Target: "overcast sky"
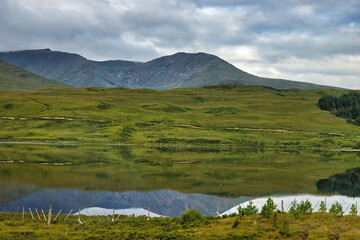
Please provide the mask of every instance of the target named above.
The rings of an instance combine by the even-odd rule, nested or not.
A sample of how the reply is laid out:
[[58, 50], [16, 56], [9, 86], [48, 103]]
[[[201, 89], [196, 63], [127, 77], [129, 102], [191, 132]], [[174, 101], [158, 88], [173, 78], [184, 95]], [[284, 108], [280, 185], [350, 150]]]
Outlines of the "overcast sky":
[[97, 60], [120, 59], [146, 61], [165, 55], [173, 54], [180, 51], [187, 52], [207, 52], [218, 56], [247, 72], [260, 76], [282, 78], [350, 88], [360, 89], [360, 0], [346, 1], [332, 0], [312, 1], [300, 0], [276, 1], [230, 0], [226, 1], [214, 0], [205, 1], [197, 0], [68, 0], [0, 0], [0, 51], [47, 48], [55, 50], [77, 53], [87, 58]]

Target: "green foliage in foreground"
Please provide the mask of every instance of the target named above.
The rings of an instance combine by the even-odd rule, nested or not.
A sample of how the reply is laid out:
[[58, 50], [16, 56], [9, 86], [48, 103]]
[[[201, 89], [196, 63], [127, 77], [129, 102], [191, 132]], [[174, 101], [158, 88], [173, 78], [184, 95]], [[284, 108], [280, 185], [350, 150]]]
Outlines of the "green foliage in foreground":
[[338, 202], [337, 201], [333, 204], [332, 204], [329, 210], [329, 213], [332, 213], [339, 217], [343, 216], [344, 213], [342, 205]]
[[189, 209], [181, 215], [180, 220], [181, 223], [185, 226], [189, 227], [194, 226], [198, 226], [204, 223], [205, 218], [204, 218], [199, 210], [193, 209]]
[[321, 201], [319, 206], [319, 210], [318, 211], [323, 213], [327, 211], [326, 203], [323, 201]]
[[303, 201], [302, 200], [299, 204], [296, 200], [296, 199], [291, 202], [291, 206], [289, 212], [291, 214], [295, 216], [295, 217], [304, 216], [302, 215], [307, 215], [311, 214], [313, 210], [311, 202], [309, 200]]
[[238, 213], [240, 217], [245, 216], [249, 216], [254, 215], [258, 212], [258, 208], [254, 205], [252, 201], [249, 201], [248, 205], [246, 207], [242, 207], [240, 204], [238, 208]]
[[350, 208], [349, 215], [358, 215], [357, 204], [355, 204], [353, 203]]
[[316, 105], [320, 97], [325, 94], [336, 96], [350, 92], [330, 89], [314, 90], [282, 90], [256, 86], [244, 86], [237, 84], [227, 84], [201, 88], [177, 89], [165, 91], [158, 91], [146, 89], [105, 88], [93, 87], [74, 89], [47, 89], [34, 92], [0, 92], [0, 141], [28, 141], [106, 143], [125, 143], [149, 145], [174, 145], [179, 146], [202, 145], [229, 147], [299, 149], [315, 149], [358, 148], [359, 144], [360, 129], [322, 110]]
[[[113, 222], [108, 220], [106, 216], [94, 217], [81, 216], [82, 225], [77, 220], [78, 216], [71, 216], [64, 222], [66, 215], [61, 215], [49, 226], [42, 220], [38, 220], [36, 216], [34, 221], [29, 213], [25, 214], [24, 222], [22, 222], [20, 214], [14, 214], [0, 213], [0, 239], [12, 240], [33, 239], [129, 239], [133, 240], [140, 239], [255, 239], [282, 239], [285, 237], [288, 239], [360, 239], [360, 234], [358, 230], [360, 226], [359, 216], [344, 216], [340, 218], [328, 213], [314, 213], [303, 218], [299, 219], [294, 217], [290, 214], [284, 213], [278, 213], [269, 219], [265, 218], [258, 214], [249, 216], [221, 218], [211, 217], [202, 217], [201, 224], [184, 224], [181, 217], [176, 217], [170, 218], [166, 217], [146, 219], [148, 217], [142, 217], [120, 216], [117, 221]], [[196, 221], [200, 220], [196, 217]]]
[[269, 219], [274, 213], [277, 208], [275, 203], [274, 203], [273, 199], [269, 198], [268, 197], [266, 204], [263, 205], [261, 211], [261, 215], [264, 217]]

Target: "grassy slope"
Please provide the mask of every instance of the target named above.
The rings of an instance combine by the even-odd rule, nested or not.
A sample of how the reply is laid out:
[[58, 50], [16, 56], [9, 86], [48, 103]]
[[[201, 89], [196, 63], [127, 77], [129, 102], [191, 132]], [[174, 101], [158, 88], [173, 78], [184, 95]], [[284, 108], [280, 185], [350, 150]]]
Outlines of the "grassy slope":
[[[322, 147], [327, 148], [350, 147], [358, 147], [360, 132], [359, 127], [348, 124], [344, 119], [338, 118], [325, 111], [321, 111], [316, 105], [318, 98], [324, 91], [330, 94], [339, 95], [348, 91], [328, 90], [278, 90], [264, 87], [252, 86], [231, 85], [227, 84], [213, 87], [186, 89], [178, 89], [161, 92], [147, 89], [101, 88], [66, 89], [52, 89], [29, 93], [0, 93], [0, 116], [14, 117], [18, 119], [0, 119], [0, 136], [2, 140], [95, 142], [152, 144], [161, 142], [175, 144], [205, 144], [209, 143], [238, 145], [243, 146], [282, 147], [293, 146], [305, 148]], [[65, 117], [70, 119], [41, 119], [39, 117]], [[6, 107], [11, 102], [12, 107]], [[344, 134], [343, 136], [330, 134]], [[27, 118], [22, 120], [18, 118]]]
[[[270, 193], [316, 193], [315, 181], [358, 166], [358, 157], [356, 153], [314, 152], [305, 150], [348, 148], [358, 148], [360, 131], [358, 126], [347, 124], [345, 119], [335, 117], [326, 111], [321, 111], [315, 104], [323, 91], [330, 94], [339, 95], [347, 91], [325, 90], [277, 90], [263, 87], [232, 85], [223, 85], [214, 87], [190, 89], [179, 89], [162, 92], [146, 89], [132, 89], [116, 88], [51, 89], [24, 93], [0, 93], [0, 116], [16, 117], [16, 120], [0, 118], [0, 138], [4, 141], [96, 142], [101, 143], [134, 143], [161, 147], [160, 150], [152, 150], [130, 149], [127, 153], [121, 150], [90, 146], [76, 147], [69, 149], [60, 147], [50, 150], [46, 147], [1, 146], [1, 160], [27, 161], [27, 164], [3, 164], [1, 182], [28, 182], [37, 186], [61, 188], [72, 187], [81, 189], [122, 191], [131, 190], [144, 191], [167, 188], [185, 192], [195, 192], [213, 194], [222, 196], [263, 195]], [[271, 152], [245, 153], [230, 150], [222, 151], [233, 147], [241, 147], [265, 149], [272, 148], [283, 150], [303, 150], [300, 152]], [[217, 153], [182, 151], [189, 145], [208, 145], [211, 149], [218, 148], [224, 149]], [[31, 163], [45, 163], [47, 162], [71, 162], [82, 166], [32, 166]], [[39, 177], [34, 177], [33, 170], [38, 169], [45, 173]], [[197, 161], [197, 164], [174, 164], [172, 163], [186, 161]], [[67, 117], [68, 119], [42, 119], [38, 117]], [[173, 151], [164, 151], [168, 148], [179, 148], [179, 152]], [[108, 174], [106, 178], [97, 178], [104, 173]], [[13, 104], [11, 108], [5, 108], [9, 103]], [[328, 133], [345, 134], [334, 135]]]
[[[238, 219], [239, 222], [237, 227], [233, 228], [235, 217], [222, 219], [207, 218], [203, 224], [193, 226], [181, 224], [179, 218], [153, 218], [148, 221], [145, 217], [138, 217], [134, 218], [130, 217], [122, 216], [115, 223], [111, 222], [105, 217], [100, 217], [101, 222], [95, 217], [90, 218], [82, 215], [81, 219], [84, 224], [80, 225], [77, 220], [77, 216], [70, 216], [65, 223], [63, 220], [67, 215], [60, 215], [56, 222], [49, 226], [43, 221], [39, 221], [35, 214], [35, 220], [32, 220], [30, 214], [25, 214], [25, 221], [22, 223], [20, 214], [6, 214], [2, 213], [0, 216], [0, 239], [104, 239], [129, 239], [133, 240], [138, 239], [360, 239], [359, 226], [359, 216], [352, 216], [336, 217], [327, 213], [316, 213], [302, 218], [296, 219], [288, 214], [278, 214], [275, 222], [273, 218], [268, 220], [257, 215]], [[289, 223], [288, 228], [284, 228], [285, 220]]]
[[32, 73], [4, 62], [0, 61], [0, 91], [9, 90], [36, 90], [44, 88], [69, 87], [72, 87], [61, 82], [44, 78]]

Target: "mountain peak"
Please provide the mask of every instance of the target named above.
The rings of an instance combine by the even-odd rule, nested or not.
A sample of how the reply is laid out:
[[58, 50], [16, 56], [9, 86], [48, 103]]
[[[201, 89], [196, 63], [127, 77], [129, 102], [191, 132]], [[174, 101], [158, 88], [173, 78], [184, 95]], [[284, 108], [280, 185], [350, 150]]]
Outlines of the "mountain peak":
[[46, 49], [40, 49], [34, 51], [53, 51], [49, 48], [44, 48]]
[[165, 56], [146, 62], [135, 62], [119, 60], [98, 62], [89, 60], [77, 54], [55, 51], [47, 49], [32, 50], [13, 52], [0, 52], [0, 59], [44, 77], [49, 78], [67, 83], [77, 87], [95, 86], [114, 87], [141, 88], [150, 88], [160, 90], [164, 90], [176, 88], [199, 87], [227, 83], [239, 83], [243, 85], [259, 85], [282, 89], [293, 88], [308, 89], [326, 87], [308, 83], [277, 79], [264, 78], [249, 74], [239, 69], [222, 59], [214, 55], [203, 52], [192, 53], [180, 52], [171, 55]]
[[172, 55], [164, 56], [167, 57], [177, 56], [190, 57], [204, 57], [220, 59], [218, 56], [211, 54], [203, 52], [192, 53], [184, 52], [178, 52]]

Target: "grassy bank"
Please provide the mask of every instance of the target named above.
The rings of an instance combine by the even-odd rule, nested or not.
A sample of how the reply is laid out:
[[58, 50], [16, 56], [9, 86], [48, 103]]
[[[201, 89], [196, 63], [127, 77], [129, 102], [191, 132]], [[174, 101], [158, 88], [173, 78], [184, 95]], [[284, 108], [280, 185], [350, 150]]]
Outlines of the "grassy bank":
[[261, 217], [259, 214], [251, 216], [240, 217], [229, 217], [225, 219], [206, 217], [200, 220], [188, 220], [181, 218], [153, 218], [149, 220], [145, 217], [134, 217], [120, 216], [117, 221], [112, 222], [103, 216], [99, 218], [93, 217], [81, 216], [82, 226], [78, 221], [76, 216], [71, 216], [64, 222], [65, 215], [60, 215], [55, 223], [54, 222], [49, 226], [43, 221], [36, 219], [33, 221], [30, 214], [25, 214], [24, 223], [20, 214], [12, 214], [0, 213], [0, 239], [14, 239], [18, 240], [23, 239], [138, 239], [360, 239], [360, 231], [359, 216], [351, 216], [337, 217], [329, 213], [316, 213], [306, 216], [300, 218], [296, 218], [289, 214], [279, 213], [269, 219]]
[[0, 140], [5, 141], [75, 142], [128, 143], [150, 145], [186, 146], [191, 145], [229, 146], [265, 148], [327, 149], [331, 148], [358, 148], [360, 144], [360, 128], [347, 123], [345, 119], [339, 118], [319, 109], [315, 104], [324, 93], [337, 96], [347, 92], [327, 89], [309, 90], [280, 90], [257, 86], [242, 86], [235, 83], [201, 88], [178, 89], [161, 92], [149, 89], [99, 88], [94, 87], [78, 89], [50, 89], [24, 93], [8, 92], [0, 93]]

